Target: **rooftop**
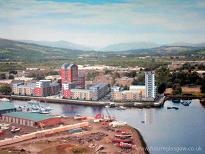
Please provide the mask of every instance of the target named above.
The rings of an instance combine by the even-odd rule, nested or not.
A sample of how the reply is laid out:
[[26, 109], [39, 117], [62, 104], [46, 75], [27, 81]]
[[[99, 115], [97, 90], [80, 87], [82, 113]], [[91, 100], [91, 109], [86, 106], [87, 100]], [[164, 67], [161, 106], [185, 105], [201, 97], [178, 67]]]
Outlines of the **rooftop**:
[[15, 109], [15, 107], [13, 103], [7, 102], [0, 102], [0, 112], [2, 110]]
[[90, 89], [94, 89], [101, 88], [107, 85], [108, 84], [101, 83], [97, 83], [99, 84], [96, 84], [90, 87]]
[[71, 67], [76, 64], [70, 64], [64, 63], [61, 67], [62, 69], [66, 69]]
[[39, 121], [46, 120], [51, 118], [55, 118], [55, 116], [42, 114], [37, 113], [25, 112], [9, 112], [11, 113], [6, 113], [1, 115], [15, 117], [19, 118], [26, 119], [34, 121]]

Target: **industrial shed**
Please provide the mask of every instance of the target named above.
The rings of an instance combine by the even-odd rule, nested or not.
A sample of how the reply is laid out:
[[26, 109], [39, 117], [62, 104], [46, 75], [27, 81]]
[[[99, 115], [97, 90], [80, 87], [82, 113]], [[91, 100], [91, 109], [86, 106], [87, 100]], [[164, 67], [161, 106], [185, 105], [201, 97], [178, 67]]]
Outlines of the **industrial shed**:
[[0, 115], [5, 114], [3, 113], [14, 112], [16, 111], [15, 105], [14, 107], [13, 103], [7, 102], [0, 102]]
[[27, 126], [36, 127], [44, 127], [49, 126], [56, 125], [61, 123], [61, 118], [52, 115], [38, 114], [40, 113], [23, 112], [12, 112], [8, 113], [2, 114], [2, 120], [7, 122], [14, 123]]

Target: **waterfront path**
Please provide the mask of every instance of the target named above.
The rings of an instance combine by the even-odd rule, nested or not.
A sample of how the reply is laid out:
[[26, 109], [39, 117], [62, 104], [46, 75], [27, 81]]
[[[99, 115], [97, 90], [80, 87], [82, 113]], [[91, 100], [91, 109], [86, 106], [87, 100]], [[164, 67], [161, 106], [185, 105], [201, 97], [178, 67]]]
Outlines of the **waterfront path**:
[[89, 101], [77, 100], [63, 99], [57, 98], [39, 97], [25, 96], [11, 95], [12, 96], [5, 95], [0, 95], [0, 98], [7, 98], [13, 100], [20, 100], [24, 101], [35, 100], [42, 102], [50, 103], [67, 104], [79, 105], [92, 106], [104, 106], [112, 104], [115, 106], [123, 106], [128, 107], [145, 108], [156, 107], [160, 107], [164, 104], [165, 96], [161, 96], [157, 98], [154, 102], [123, 102], [125, 103], [120, 102], [104, 101]]

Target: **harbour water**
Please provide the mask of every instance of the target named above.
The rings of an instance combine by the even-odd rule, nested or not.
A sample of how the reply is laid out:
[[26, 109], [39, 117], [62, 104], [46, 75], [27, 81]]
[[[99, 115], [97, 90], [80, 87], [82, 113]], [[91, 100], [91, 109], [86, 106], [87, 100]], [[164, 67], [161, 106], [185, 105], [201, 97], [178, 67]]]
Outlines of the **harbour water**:
[[[50, 111], [53, 114], [62, 115], [73, 116], [77, 114], [88, 116], [94, 116], [99, 113], [103, 113], [105, 115], [109, 114], [116, 119], [122, 121], [126, 121], [130, 125], [134, 127], [140, 131], [148, 147], [151, 154], [177, 153], [176, 152], [185, 154], [190, 153], [205, 154], [205, 108], [200, 104], [199, 100], [192, 100], [192, 103], [188, 106], [184, 106], [181, 104], [174, 104], [170, 101], [165, 102], [164, 107], [160, 108], [140, 109], [132, 108], [124, 110], [117, 110], [113, 108], [95, 107], [82, 106], [63, 104], [49, 104], [49, 106], [55, 110]], [[178, 110], [171, 109], [169, 110], [166, 108], [169, 106], [175, 106], [179, 108]], [[16, 104], [20, 105], [27, 103], [22, 101], [12, 101]]]

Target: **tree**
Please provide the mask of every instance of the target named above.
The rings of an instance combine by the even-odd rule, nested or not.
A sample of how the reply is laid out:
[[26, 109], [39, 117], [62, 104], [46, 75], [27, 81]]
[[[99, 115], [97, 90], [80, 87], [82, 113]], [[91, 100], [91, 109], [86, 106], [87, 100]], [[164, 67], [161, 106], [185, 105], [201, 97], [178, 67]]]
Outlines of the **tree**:
[[201, 93], [205, 93], [205, 82], [204, 84], [202, 84], [201, 88], [200, 86], [201, 92]]
[[123, 88], [125, 90], [129, 90], [129, 88], [126, 84]]
[[6, 79], [6, 74], [0, 74], [0, 79]]
[[132, 71], [128, 73], [127, 72], [127, 77], [134, 78], [136, 75], [136, 71]]
[[11, 70], [13, 71], [9, 71], [9, 74], [15, 74], [19, 73], [15, 70]]
[[173, 95], [181, 95], [182, 94], [182, 90], [181, 85], [177, 83], [177, 84], [174, 85], [172, 89], [173, 89], [173, 93], [172, 91]]
[[9, 75], [8, 79], [14, 79], [14, 76], [13, 75]]
[[3, 84], [5, 85], [1, 85], [0, 88], [0, 93], [4, 94], [5, 95], [9, 95], [11, 92], [12, 91], [10, 86], [7, 84]]
[[116, 81], [114, 77], [113, 76], [111, 83], [112, 87], [116, 82]]
[[158, 88], [158, 92], [159, 94], [163, 94], [165, 92], [166, 88], [166, 84], [164, 83], [163, 83], [159, 85]]

